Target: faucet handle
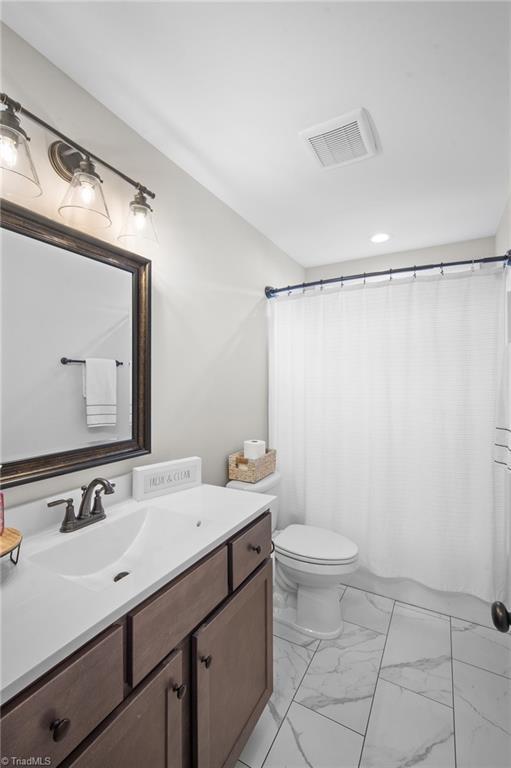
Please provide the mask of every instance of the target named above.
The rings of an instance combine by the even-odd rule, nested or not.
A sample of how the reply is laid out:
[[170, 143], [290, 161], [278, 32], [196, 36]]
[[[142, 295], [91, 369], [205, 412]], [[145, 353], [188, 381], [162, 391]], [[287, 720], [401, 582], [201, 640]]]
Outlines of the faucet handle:
[[101, 496], [103, 492], [108, 495], [114, 493], [115, 483], [109, 483], [108, 486], [104, 486], [99, 488], [95, 491], [94, 501], [93, 506], [91, 512], [92, 515], [100, 515], [105, 516], [105, 511], [103, 507]]
[[73, 498], [69, 498], [67, 499], [61, 499], [50, 502], [46, 505], [49, 507], [53, 507], [62, 504], [66, 504], [65, 516], [60, 529], [61, 532], [69, 532], [75, 529], [76, 523], [76, 518], [75, 516]]
[[52, 507], [56, 506], [60, 504], [66, 504], [68, 508], [69, 507], [73, 507], [74, 505], [73, 498], [70, 498], [66, 499], [61, 499], [52, 501], [47, 504], [48, 507]]
[[101, 495], [103, 489], [97, 489], [95, 492], [93, 506], [91, 512], [92, 515], [100, 515], [104, 516], [105, 514], [104, 509], [102, 504]]

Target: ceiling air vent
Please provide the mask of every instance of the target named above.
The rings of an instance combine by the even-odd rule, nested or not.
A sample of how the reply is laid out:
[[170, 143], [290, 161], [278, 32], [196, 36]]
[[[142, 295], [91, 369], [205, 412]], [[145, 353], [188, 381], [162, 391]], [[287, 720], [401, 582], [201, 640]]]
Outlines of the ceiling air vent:
[[376, 154], [377, 149], [374, 137], [372, 132], [368, 114], [365, 109], [359, 109], [303, 131], [300, 134], [308, 143], [321, 166], [325, 168], [330, 168], [368, 158]]

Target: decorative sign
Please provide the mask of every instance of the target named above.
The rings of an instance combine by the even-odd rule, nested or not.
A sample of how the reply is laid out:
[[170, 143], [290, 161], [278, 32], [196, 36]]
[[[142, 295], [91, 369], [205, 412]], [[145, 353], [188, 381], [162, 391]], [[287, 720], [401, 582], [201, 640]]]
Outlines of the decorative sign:
[[141, 500], [156, 497], [201, 484], [201, 457], [189, 457], [183, 459], [153, 464], [132, 469], [133, 485], [133, 497], [137, 500]]

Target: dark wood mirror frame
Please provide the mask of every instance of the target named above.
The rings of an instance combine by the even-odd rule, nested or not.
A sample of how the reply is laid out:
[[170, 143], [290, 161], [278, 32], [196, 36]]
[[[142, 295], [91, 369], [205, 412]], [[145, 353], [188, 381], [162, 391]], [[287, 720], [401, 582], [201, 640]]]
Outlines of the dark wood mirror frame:
[[149, 453], [151, 449], [151, 386], [150, 377], [151, 359], [151, 262], [141, 256], [128, 252], [48, 219], [7, 201], [0, 200], [1, 227], [132, 273], [132, 311], [133, 323], [132, 332], [133, 388], [132, 435], [131, 439], [33, 457], [5, 463], [0, 469], [0, 487], [7, 488], [103, 464], [114, 462]]

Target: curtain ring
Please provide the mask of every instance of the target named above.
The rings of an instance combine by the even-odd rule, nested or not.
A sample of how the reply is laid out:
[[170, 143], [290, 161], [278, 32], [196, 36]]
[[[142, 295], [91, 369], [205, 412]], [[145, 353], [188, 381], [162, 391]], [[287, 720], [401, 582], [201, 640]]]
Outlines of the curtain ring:
[[324, 287], [323, 283], [323, 279], [321, 279], [320, 282], [320, 291], [323, 291]]
[[417, 275], [416, 269], [416, 265], [414, 265], [413, 278], [414, 279], [416, 279]]
[[444, 268], [443, 263], [441, 263], [440, 267], [440, 272], [441, 276], [444, 276]]
[[474, 272], [475, 270], [474, 263], [474, 259], [472, 259], [471, 267], [471, 271]]
[[342, 275], [341, 277], [341, 288], [345, 287], [344, 286], [344, 279]]
[[364, 272], [364, 276], [363, 283], [364, 287], [366, 284], [366, 272]]
[[392, 268], [390, 268], [389, 271], [389, 281], [392, 281], [393, 279], [392, 272]]

